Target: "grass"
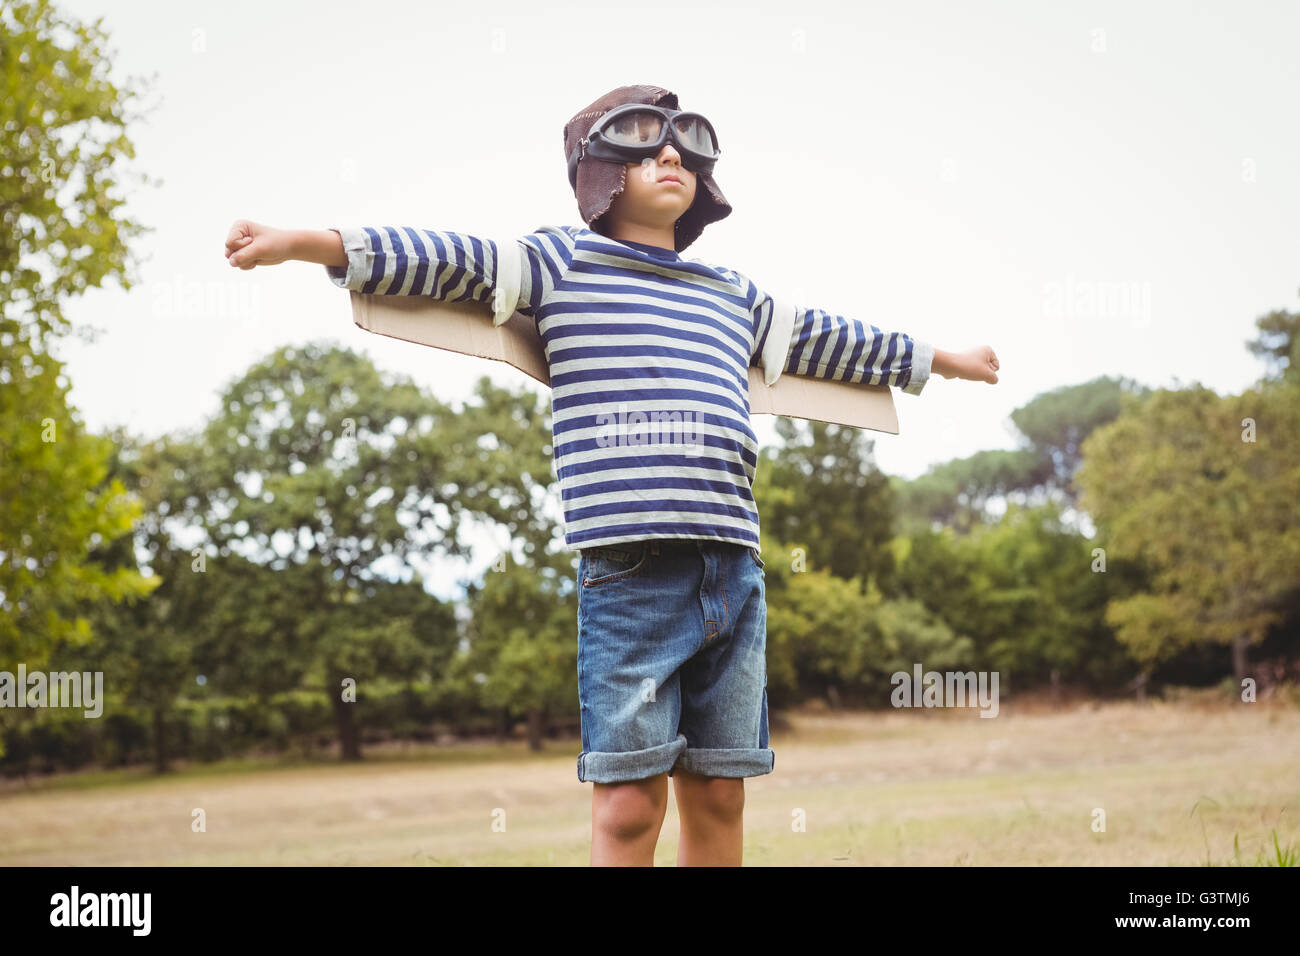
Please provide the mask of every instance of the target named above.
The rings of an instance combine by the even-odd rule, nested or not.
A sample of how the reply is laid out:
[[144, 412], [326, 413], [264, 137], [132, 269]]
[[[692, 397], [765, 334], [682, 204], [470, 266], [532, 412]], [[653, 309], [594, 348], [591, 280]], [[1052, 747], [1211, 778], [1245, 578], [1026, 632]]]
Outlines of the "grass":
[[[746, 865], [1042, 865], [1295, 866], [1300, 860], [1295, 808], [1300, 797], [1300, 708], [1285, 703], [1235, 704], [1157, 701], [1149, 703], [1084, 704], [1061, 710], [1004, 703], [999, 717], [982, 720], [969, 711], [797, 712], [773, 727], [774, 773], [746, 780]], [[161, 778], [137, 769], [72, 774], [0, 791], [0, 865], [587, 865], [589, 849], [591, 785], [576, 780], [577, 740], [551, 743], [538, 755], [519, 743], [395, 748], [349, 766], [300, 758], [247, 759], [184, 767]], [[655, 862], [672, 866], [677, 842], [676, 806], [670, 797]], [[205, 828], [193, 829], [196, 810]]]
[[1235, 866], [1279, 867], [1294, 867], [1300, 865], [1300, 854], [1294, 846], [1290, 845], [1286, 847], [1281, 847], [1276, 830], [1272, 830], [1272, 838], [1274, 850], [1271, 856], [1264, 851], [1260, 851], [1254, 860], [1242, 860], [1238, 836], [1234, 833], [1234, 854], [1231, 860], [1220, 863], [1210, 861], [1207, 855], [1206, 866], [1222, 865]]
[[[79, 770], [45, 776], [37, 775], [0, 781], [0, 801], [6, 793], [56, 792], [93, 789], [109, 786], [149, 785], [167, 780], [211, 777], [276, 770], [337, 768], [341, 766], [336, 756], [307, 756], [300, 753], [242, 756], [204, 762], [179, 760], [173, 761], [166, 775], [157, 775], [150, 766], [141, 765], [119, 768]], [[368, 764], [418, 764], [424, 766], [443, 764], [499, 763], [534, 759], [540, 755], [520, 747], [466, 742], [459, 742], [452, 746], [415, 743], [367, 747], [364, 752], [364, 762]], [[548, 740], [541, 754], [569, 754], [571, 745]]]

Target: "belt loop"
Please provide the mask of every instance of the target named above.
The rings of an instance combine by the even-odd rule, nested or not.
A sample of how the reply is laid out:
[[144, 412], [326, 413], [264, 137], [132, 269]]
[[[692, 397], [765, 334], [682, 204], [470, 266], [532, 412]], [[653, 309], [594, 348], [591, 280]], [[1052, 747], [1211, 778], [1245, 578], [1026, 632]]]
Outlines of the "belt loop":
[[652, 555], [660, 555], [660, 547], [657, 541], [652, 541], [647, 544]]

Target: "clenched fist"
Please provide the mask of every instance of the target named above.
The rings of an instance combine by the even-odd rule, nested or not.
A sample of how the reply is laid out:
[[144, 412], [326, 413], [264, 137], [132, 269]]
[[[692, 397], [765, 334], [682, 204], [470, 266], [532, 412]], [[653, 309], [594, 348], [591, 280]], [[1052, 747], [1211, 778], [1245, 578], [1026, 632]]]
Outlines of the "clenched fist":
[[225, 255], [231, 266], [249, 270], [259, 265], [270, 265], [279, 264], [294, 257], [291, 232], [258, 224], [241, 218], [232, 225], [225, 242]]
[[948, 380], [954, 378], [972, 381], [981, 381], [996, 385], [998, 380], [997, 371], [1000, 366], [994, 351], [988, 346], [979, 346], [963, 352], [955, 353], [943, 352], [936, 350], [932, 370]]

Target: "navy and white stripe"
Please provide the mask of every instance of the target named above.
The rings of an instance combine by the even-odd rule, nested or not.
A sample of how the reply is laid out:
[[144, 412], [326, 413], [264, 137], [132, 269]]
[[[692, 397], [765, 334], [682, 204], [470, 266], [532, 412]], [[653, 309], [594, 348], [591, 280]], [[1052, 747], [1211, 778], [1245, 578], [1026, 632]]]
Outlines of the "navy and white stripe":
[[[576, 549], [654, 538], [696, 538], [759, 547], [759, 519], [752, 492], [759, 447], [749, 421], [748, 366], [760, 365], [772, 321], [773, 300], [743, 274], [657, 247], [613, 240], [583, 227], [545, 226], [517, 240], [524, 257], [517, 310], [537, 320], [551, 376], [554, 462], [564, 506], [566, 546]], [[445, 301], [475, 300], [490, 304], [496, 276], [497, 242], [463, 233], [389, 227], [338, 228], [348, 257], [347, 267], [325, 267], [336, 285], [368, 294], [425, 295]], [[797, 309], [784, 372], [849, 382], [885, 384], [919, 395], [929, 377], [933, 350], [926, 343], [818, 309]], [[635, 412], [649, 418], [678, 415], [690, 427], [655, 436], [619, 422]]]

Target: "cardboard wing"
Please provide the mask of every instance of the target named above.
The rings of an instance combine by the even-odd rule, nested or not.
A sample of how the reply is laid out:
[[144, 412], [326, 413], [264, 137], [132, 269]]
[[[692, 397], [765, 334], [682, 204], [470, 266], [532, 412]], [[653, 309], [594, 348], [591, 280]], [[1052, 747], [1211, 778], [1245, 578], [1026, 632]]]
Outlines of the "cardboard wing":
[[[415, 343], [507, 363], [549, 387], [549, 374], [543, 344], [533, 319], [516, 311], [503, 323], [496, 325], [486, 304], [470, 301], [451, 303], [420, 296], [369, 294], [350, 291], [354, 322], [367, 331]], [[771, 386], [766, 383], [762, 367], [749, 366], [749, 397], [751, 414], [775, 414], [858, 427], [893, 434], [899, 433], [896, 411], [889, 386], [842, 383], [784, 373]]]

